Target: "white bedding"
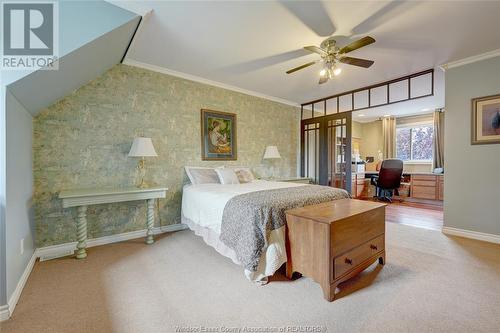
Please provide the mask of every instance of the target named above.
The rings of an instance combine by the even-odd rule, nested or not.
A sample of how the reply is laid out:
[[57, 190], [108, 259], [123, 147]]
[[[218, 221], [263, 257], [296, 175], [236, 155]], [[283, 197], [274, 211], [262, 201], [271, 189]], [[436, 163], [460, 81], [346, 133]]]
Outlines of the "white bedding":
[[[187, 185], [183, 188], [182, 209], [182, 214], [183, 222], [187, 224], [197, 235], [202, 236], [206, 243], [214, 248], [223, 255], [230, 258], [237, 264], [239, 264], [234, 252], [229, 248], [219, 241], [222, 219], [224, 208], [227, 202], [236, 195], [257, 191], [291, 187], [304, 186], [304, 184], [256, 180], [250, 183], [225, 185], [219, 184], [209, 184]], [[263, 253], [256, 273], [245, 270], [245, 274], [251, 281], [261, 281], [272, 275], [286, 260], [286, 256], [284, 227], [271, 231], [268, 248]]]

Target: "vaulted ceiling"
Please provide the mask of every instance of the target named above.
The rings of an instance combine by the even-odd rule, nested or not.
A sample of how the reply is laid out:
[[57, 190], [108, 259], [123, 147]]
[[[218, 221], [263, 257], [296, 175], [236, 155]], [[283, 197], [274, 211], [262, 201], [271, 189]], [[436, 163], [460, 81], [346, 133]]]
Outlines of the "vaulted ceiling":
[[[500, 30], [497, 25], [500, 14], [500, 2], [496, 1], [327, 1], [264, 1], [205, 2], [181, 1], [111, 1], [125, 8], [146, 11], [153, 8], [152, 14], [146, 19], [129, 53], [130, 59], [184, 73], [295, 102], [300, 103], [438, 66], [448, 62], [500, 48]], [[346, 44], [367, 34], [377, 39], [376, 43], [353, 52], [349, 55], [375, 60], [375, 64], [368, 69], [344, 65], [342, 74], [324, 85], [318, 86], [318, 74], [321, 68], [318, 64], [290, 75], [285, 74], [285, 70], [319, 58], [301, 49], [307, 45], [319, 45], [321, 41], [331, 35], [338, 36], [339, 44]]]
[[26, 110], [35, 115], [43, 109], [101, 74], [121, 61], [125, 53], [140, 20], [140, 16], [103, 1], [71, 1], [59, 1], [59, 51], [58, 70], [44, 70], [6, 71], [0, 72], [0, 84], [6, 85], [10, 92]]

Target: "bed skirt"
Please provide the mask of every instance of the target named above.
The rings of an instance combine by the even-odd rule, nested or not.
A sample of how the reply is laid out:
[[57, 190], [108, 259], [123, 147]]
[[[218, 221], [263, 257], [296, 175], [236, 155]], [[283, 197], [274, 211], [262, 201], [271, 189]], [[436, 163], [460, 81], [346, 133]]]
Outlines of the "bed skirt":
[[[254, 272], [245, 269], [244, 273], [248, 280], [260, 283], [267, 283], [267, 278], [275, 273], [287, 260], [285, 244], [285, 227], [283, 226], [270, 232], [268, 246], [262, 253], [257, 270]], [[220, 235], [212, 229], [198, 225], [182, 214], [181, 218], [183, 223], [187, 225], [196, 235], [202, 237], [206, 244], [214, 248], [220, 254], [231, 259], [236, 264], [241, 266], [241, 264], [237, 258], [235, 251], [228, 247], [219, 239]]]

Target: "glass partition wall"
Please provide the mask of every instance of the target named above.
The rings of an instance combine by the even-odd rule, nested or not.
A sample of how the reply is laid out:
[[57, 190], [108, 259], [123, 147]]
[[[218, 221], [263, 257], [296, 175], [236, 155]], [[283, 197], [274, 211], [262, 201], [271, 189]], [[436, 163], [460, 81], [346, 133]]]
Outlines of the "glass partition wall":
[[350, 192], [352, 187], [352, 154], [351, 150], [352, 144], [352, 112], [434, 95], [434, 69], [424, 71], [377, 84], [350, 91], [302, 104], [301, 109], [301, 176], [313, 179], [316, 184], [331, 186], [345, 189]]
[[351, 188], [351, 124], [352, 118], [350, 112], [346, 112], [302, 120], [301, 125], [301, 150], [302, 176], [312, 178], [316, 184], [331, 186], [345, 189], [350, 192]]

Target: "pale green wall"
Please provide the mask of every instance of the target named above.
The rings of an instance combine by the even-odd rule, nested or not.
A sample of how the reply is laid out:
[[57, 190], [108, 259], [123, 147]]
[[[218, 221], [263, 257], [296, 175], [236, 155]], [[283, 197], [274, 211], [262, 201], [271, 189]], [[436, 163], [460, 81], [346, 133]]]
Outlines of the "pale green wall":
[[500, 193], [500, 178], [498, 174], [500, 167], [500, 144], [471, 145], [471, 98], [500, 94], [500, 56], [485, 60], [446, 70], [446, 100], [445, 123], [445, 164], [444, 209], [444, 226], [492, 234], [500, 235], [500, 217], [499, 213]]
[[363, 124], [359, 122], [353, 121], [352, 122], [352, 137], [355, 138], [362, 138], [363, 134], [363, 127], [362, 129]]
[[[366, 169], [369, 170], [374, 170], [376, 167], [376, 163], [378, 159], [378, 150], [383, 151], [383, 138], [382, 121], [377, 120], [371, 122], [363, 123], [353, 122], [353, 136], [361, 138], [360, 151], [361, 156], [364, 160], [368, 156], [373, 156], [376, 162], [367, 164]], [[408, 163], [404, 162], [404, 172], [432, 172], [432, 163]], [[398, 119], [404, 119], [403, 117]]]
[[362, 158], [364, 159], [368, 156], [374, 157], [375, 161], [374, 163], [371, 163], [366, 166], [366, 170], [374, 170], [378, 159], [378, 150], [383, 151], [383, 143], [382, 122], [378, 120], [372, 122], [362, 123], [362, 132], [360, 148], [360, 153]]
[[[63, 209], [57, 196], [60, 189], [105, 186], [133, 185], [136, 174], [136, 160], [126, 157], [134, 136], [143, 134], [152, 138], [159, 157], [149, 160], [149, 180], [169, 187], [167, 199], [160, 201], [159, 213], [162, 226], [179, 222], [182, 184], [187, 180], [183, 167], [187, 165], [241, 165], [253, 167], [257, 174], [266, 176], [269, 169], [261, 160], [266, 145], [277, 145], [283, 158], [277, 162], [277, 173], [283, 176], [296, 176], [298, 124], [300, 113], [298, 108], [231, 91], [125, 65], [118, 65], [111, 70], [40, 113], [34, 120], [34, 166], [37, 246], [46, 246], [75, 240], [75, 210]], [[202, 162], [200, 154], [200, 108], [237, 113], [238, 147], [238, 160], [229, 162]], [[143, 202], [93, 206], [88, 209], [88, 235], [92, 238], [144, 228], [146, 212]]]

